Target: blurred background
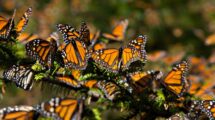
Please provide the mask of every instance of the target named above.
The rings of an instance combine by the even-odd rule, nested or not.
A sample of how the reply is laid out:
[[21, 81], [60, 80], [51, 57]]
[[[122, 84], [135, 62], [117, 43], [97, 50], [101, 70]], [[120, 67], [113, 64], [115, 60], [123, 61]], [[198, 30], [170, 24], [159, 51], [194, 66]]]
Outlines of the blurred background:
[[[109, 1], [103, 0], [0, 0], [0, 15], [10, 18], [13, 14], [13, 10], [16, 8], [17, 12], [15, 20], [19, 20], [23, 13], [29, 7], [33, 7], [33, 14], [25, 31], [25, 32], [37, 34], [45, 39], [49, 34], [57, 30], [55, 26], [59, 23], [66, 23], [78, 28], [80, 28], [81, 21], [86, 21], [89, 26], [94, 30], [99, 30], [102, 32], [111, 32], [112, 29], [119, 21], [127, 18], [129, 22], [128, 28], [126, 32], [126, 36], [125, 43], [129, 40], [134, 39], [140, 34], [144, 34], [148, 36], [148, 42], [147, 40], [146, 50], [148, 54], [148, 63], [145, 69], [154, 69], [169, 70], [169, 69], [173, 63], [189, 56], [196, 66], [201, 68], [201, 71], [191, 71], [204, 80], [204, 75], [208, 78], [206, 79], [214, 80], [215, 48], [215, 1], [213, 0], [149, 0], [107, 0]], [[20, 104], [35, 104], [42, 100], [46, 93], [40, 92], [36, 85], [31, 92], [25, 92], [22, 90], [18, 89], [13, 85], [10, 87], [6, 87], [6, 93], [3, 100], [0, 100], [0, 107], [10, 106]], [[209, 73], [205, 73], [201, 72], [209, 70]], [[209, 88], [213, 88], [212, 84]], [[205, 65], [203, 66], [197, 66], [199, 65]]]

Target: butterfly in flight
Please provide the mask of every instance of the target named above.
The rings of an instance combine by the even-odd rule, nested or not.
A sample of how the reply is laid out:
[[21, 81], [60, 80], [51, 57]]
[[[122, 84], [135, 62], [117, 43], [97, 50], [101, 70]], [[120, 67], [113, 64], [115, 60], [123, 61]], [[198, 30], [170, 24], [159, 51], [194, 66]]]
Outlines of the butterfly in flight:
[[46, 117], [50, 117], [57, 120], [80, 120], [81, 118], [82, 111], [83, 107], [83, 102], [75, 99], [69, 98], [62, 98], [56, 97], [46, 102], [44, 102], [36, 106], [36, 111], [42, 115], [42, 116]]
[[58, 36], [57, 38], [56, 33], [52, 33], [47, 39], [48, 40], [40, 39], [40, 38], [32, 40], [33, 41], [28, 42], [25, 46], [27, 53], [28, 56], [34, 59], [40, 61], [38, 62], [44, 66], [49, 66], [47, 67], [51, 68], [53, 67], [53, 63], [56, 58], [56, 54], [58, 47], [57, 48], [58, 44], [57, 46]]
[[[105, 68], [109, 71], [116, 73], [126, 70], [132, 62], [139, 61], [137, 60], [144, 61], [145, 63], [146, 57], [146, 53], [142, 44], [144, 44], [144, 41], [139, 41], [135, 39], [130, 41], [127, 46], [119, 48], [119, 49], [112, 48], [106, 49], [101, 49], [96, 51], [92, 53], [92, 59], [97, 63], [104, 68]], [[143, 36], [139, 36], [137, 39], [140, 37], [142, 37]], [[139, 43], [140, 42], [142, 43]]]
[[5, 79], [16, 83], [17, 87], [19, 87], [25, 90], [31, 90], [31, 89], [33, 85], [34, 76], [34, 72], [30, 67], [26, 66], [21, 66], [13, 65], [12, 67], [5, 71], [4, 72], [3, 76], [4, 76]]
[[161, 80], [161, 83], [169, 90], [175, 94], [179, 97], [180, 97], [186, 92], [187, 92], [190, 86], [190, 82], [188, 81], [186, 76], [188, 71], [188, 65], [189, 67], [188, 61], [184, 61], [180, 62], [181, 63], [175, 65], [170, 72], [166, 75], [164, 79]]
[[151, 83], [155, 80], [157, 80], [161, 78], [162, 76], [162, 72], [160, 71], [149, 70], [151, 71], [138, 72], [130, 73], [127, 78], [128, 78], [130, 84], [134, 90], [138, 93], [142, 92], [144, 89], [151, 85]]
[[103, 36], [108, 39], [116, 41], [121, 41], [125, 38], [125, 34], [128, 24], [128, 20], [126, 19], [122, 21], [117, 25], [116, 25], [114, 29], [113, 29], [111, 34], [109, 33], [103, 33]]
[[31, 17], [32, 12], [32, 8], [30, 8], [32, 7], [28, 8], [21, 18], [18, 22], [16, 26], [14, 26], [14, 22], [15, 12], [16, 12], [15, 10], [12, 18], [8, 20], [5, 18], [1, 16], [0, 17], [0, 39], [4, 39], [2, 40], [8, 39], [9, 36], [11, 36], [15, 38], [17, 38], [20, 34], [25, 28], [28, 23], [29, 19], [30, 15]]
[[33, 120], [38, 119], [39, 115], [32, 106], [15, 106], [13, 107], [8, 107], [0, 109], [0, 119], [3, 120]]
[[23, 33], [21, 33], [17, 38], [17, 39], [20, 43], [25, 44], [28, 42], [33, 40], [39, 38], [39, 36], [35, 34]]
[[88, 59], [89, 59], [90, 55], [90, 54], [85, 43], [85, 42], [80, 39], [80, 33], [76, 29], [69, 25], [63, 24], [58, 24], [57, 27], [58, 29], [63, 35], [64, 40], [66, 44], [62, 48], [62, 55], [64, 63], [66, 68], [77, 69], [78, 69], [82, 70], [86, 68]]

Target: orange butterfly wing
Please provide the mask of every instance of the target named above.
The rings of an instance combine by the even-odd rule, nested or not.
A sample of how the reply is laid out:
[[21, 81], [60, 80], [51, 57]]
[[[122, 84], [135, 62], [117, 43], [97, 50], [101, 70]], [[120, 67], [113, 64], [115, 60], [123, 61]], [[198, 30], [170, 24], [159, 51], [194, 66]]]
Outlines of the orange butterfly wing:
[[51, 39], [51, 41], [50, 42], [46, 40], [40, 39], [36, 39], [34, 40], [33, 40], [27, 43], [26, 46], [27, 55], [33, 58], [34, 59], [39, 60], [39, 62], [43, 65], [45, 65], [52, 66], [54, 57], [55, 57], [55, 53], [57, 52], [57, 44], [55, 39]]
[[138, 72], [132, 73], [129, 75], [130, 79], [129, 78], [132, 87], [135, 91], [139, 93], [141, 92], [152, 83], [152, 81], [160, 79], [162, 77], [162, 73], [159, 71], [148, 71], [144, 72]]
[[63, 38], [65, 42], [65, 43], [69, 43], [70, 40], [78, 40], [80, 37], [80, 32], [78, 31], [73, 27], [69, 25], [65, 24], [57, 24], [57, 27], [60, 33], [63, 34]]
[[190, 85], [189, 86], [189, 81], [187, 80], [186, 75], [188, 71], [188, 65], [187, 61], [182, 61], [182, 62], [178, 64], [174, 67], [173, 68], [167, 75], [162, 82], [164, 86], [172, 92], [176, 94], [179, 98], [180, 97], [186, 92], [187, 92], [188, 89]]
[[71, 87], [76, 88], [80, 87], [80, 83], [76, 80], [70, 76], [56, 76], [55, 79], [57, 82], [65, 84]]
[[32, 8], [28, 8], [27, 10], [22, 17], [16, 26], [16, 30], [17, 34], [20, 34], [24, 29], [28, 23], [29, 19], [30, 15], [31, 17], [32, 12]]
[[128, 24], [128, 20], [126, 19], [127, 20], [122, 21], [113, 29], [112, 34], [107, 33], [103, 33], [103, 36], [108, 39], [119, 41], [122, 41], [125, 37], [125, 32], [127, 28]]
[[137, 50], [140, 54], [141, 61], [145, 62], [146, 61], [146, 57], [147, 57], [145, 49], [145, 45], [147, 41], [147, 36], [143, 35], [139, 35], [136, 39], [132, 40], [128, 43], [128, 46], [133, 47]]
[[210, 119], [215, 119], [215, 101], [213, 100], [205, 100], [201, 101], [201, 109], [209, 118]]
[[79, 119], [76, 117], [81, 117], [77, 115], [77, 112], [82, 112], [79, 106], [79, 101], [74, 99], [68, 98], [52, 98], [50, 101], [42, 103], [42, 104], [37, 106], [36, 108], [38, 112], [42, 115], [46, 117], [52, 117], [54, 119], [68, 120], [75, 119]]
[[119, 59], [118, 61], [119, 55], [119, 50], [115, 49], [103, 49], [95, 51], [92, 55], [93, 60], [95, 60], [95, 62], [99, 64], [103, 67], [108, 69], [110, 71], [117, 72], [119, 69], [119, 65], [118, 67]]
[[[66, 45], [65, 46], [62, 51], [62, 55], [65, 66], [65, 67], [75, 69], [81, 69], [79, 70], [85, 69], [87, 65], [87, 61], [90, 55], [86, 47], [82, 42], [77, 40], [72, 40], [74, 41], [70, 42]], [[73, 44], [74, 43], [76, 44]]]
[[39, 38], [39, 36], [35, 34], [21, 33], [17, 38], [17, 40], [21, 43], [26, 44], [26, 43], [35, 39]]
[[7, 39], [10, 34], [11, 34], [11, 30], [13, 29], [14, 25], [14, 20], [16, 11], [14, 9], [14, 12], [12, 18], [8, 20], [1, 16], [0, 17], [0, 38], [5, 39]]
[[39, 116], [36, 112], [33, 107], [29, 106], [14, 106], [16, 107], [11, 107], [5, 108], [0, 110], [0, 119], [3, 120], [33, 120], [38, 118]]
[[81, 26], [80, 35], [80, 40], [84, 41], [87, 47], [88, 46], [91, 44], [90, 36], [90, 32], [89, 29], [86, 24], [85, 22], [82, 22]]

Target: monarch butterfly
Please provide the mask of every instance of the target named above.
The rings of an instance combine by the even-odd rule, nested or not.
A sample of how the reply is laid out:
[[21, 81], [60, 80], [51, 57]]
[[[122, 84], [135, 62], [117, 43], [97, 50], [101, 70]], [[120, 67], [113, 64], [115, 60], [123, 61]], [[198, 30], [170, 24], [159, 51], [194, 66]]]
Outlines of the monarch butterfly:
[[189, 89], [190, 84], [186, 77], [186, 75], [188, 71], [188, 63], [187, 61], [183, 61], [181, 62], [172, 68], [172, 69], [161, 82], [166, 88], [175, 94], [179, 97], [181, 97], [186, 91], [187, 93], [188, 87]]
[[103, 49], [95, 51], [92, 55], [93, 60], [97, 63], [101, 65], [103, 67], [107, 68], [107, 70], [112, 72], [117, 73], [120, 71], [122, 71], [128, 68], [129, 65], [133, 62], [138, 60], [145, 61], [146, 59], [146, 52], [145, 54], [142, 50], [141, 52], [134, 47], [133, 46], [136, 40], [131, 40], [126, 47], [122, 47], [119, 49]]
[[3, 74], [5, 79], [11, 81], [15, 82], [17, 86], [18, 87], [19, 87], [25, 90], [29, 90], [31, 89], [33, 85], [34, 73], [31, 69], [30, 67], [26, 66], [21, 66], [13, 65], [12, 67], [5, 71], [4, 70], [4, 74]]
[[24, 29], [26, 26], [28, 22], [29, 18], [32, 13], [32, 9], [31, 7], [27, 9], [25, 13], [24, 13], [22, 17], [19, 21], [15, 27], [14, 26], [14, 22], [15, 12], [16, 12], [15, 10], [12, 18], [8, 20], [1, 16], [0, 17], [0, 38], [3, 39], [8, 39], [8, 36], [12, 35], [15, 38], [17, 38]]
[[39, 36], [35, 34], [21, 33], [17, 38], [17, 39], [20, 43], [25, 44], [28, 42], [33, 40], [39, 38]]
[[30, 15], [31, 17], [32, 12], [32, 8], [30, 8], [32, 7], [28, 8], [26, 12], [24, 13], [22, 17], [17, 24], [15, 28], [17, 34], [19, 35], [25, 28], [28, 23], [29, 19]]
[[90, 46], [91, 42], [90, 35], [90, 31], [85, 22], [82, 22], [81, 26], [80, 35], [80, 40], [84, 41], [86, 45], [86, 46]]
[[83, 103], [81, 101], [69, 98], [64, 98], [54, 97], [56, 98], [52, 98], [50, 101], [44, 102], [36, 106], [36, 111], [40, 113], [43, 116], [48, 117], [52, 117], [53, 119], [60, 120], [80, 120], [81, 118], [82, 111], [83, 107]]
[[136, 72], [129, 74], [128, 78], [129, 82], [134, 90], [139, 93], [140, 92], [142, 92], [145, 88], [151, 84], [153, 80], [157, 80], [161, 78], [162, 76], [162, 72], [158, 71], [150, 70], [152, 71], [140, 72]]
[[88, 81], [83, 81], [81, 82], [82, 86], [86, 87], [87, 88], [97, 88], [97, 85], [98, 81], [96, 80], [86, 80]]
[[62, 83], [74, 88], [78, 88], [81, 87], [80, 83], [72, 76], [57, 75], [56, 75], [55, 77], [55, 81], [59, 83]]
[[9, 107], [1, 109], [0, 110], [0, 119], [3, 120], [33, 120], [38, 119], [39, 115], [32, 106], [15, 106], [13, 107]]
[[128, 20], [126, 19], [122, 21], [113, 29], [113, 30], [111, 34], [107, 33], [103, 33], [103, 35], [105, 38], [117, 41], [122, 41], [125, 37], [125, 32], [127, 28], [128, 24]]
[[77, 31], [72, 27], [68, 25], [60, 24], [57, 25], [59, 31], [63, 34], [66, 44], [63, 48], [62, 51], [62, 55], [64, 63], [66, 68], [78, 69], [82, 70], [86, 68], [87, 64], [87, 60], [89, 59], [90, 55], [90, 54], [84, 42], [79, 39], [80, 35], [79, 35], [78, 31]]
[[211, 90], [211, 89], [213, 86], [214, 85], [210, 83], [213, 81], [209, 82], [211, 81], [208, 82], [208, 81], [205, 83], [203, 82], [199, 76], [194, 75], [190, 75], [189, 78], [189, 79], [191, 83], [190, 90], [189, 88], [189, 93], [195, 96], [196, 97], [200, 98], [202, 100], [211, 100], [213, 99], [215, 95], [214, 94]]
[[203, 112], [208, 116], [210, 120], [215, 119], [215, 101], [213, 100], [203, 100], [203, 102], [202, 100], [200, 104], [202, 105], [200, 107], [202, 111]]
[[114, 83], [109, 81], [108, 82], [104, 80], [100, 81], [97, 83], [98, 88], [100, 88], [105, 94], [105, 95], [108, 99], [112, 101], [113, 100], [118, 99], [116, 98], [120, 97], [121, 92], [119, 87]]
[[128, 45], [137, 49], [140, 53], [140, 57], [142, 61], [145, 61], [147, 56], [146, 57], [145, 45], [147, 41], [147, 36], [145, 35], [139, 35], [137, 38], [129, 42]]
[[12, 17], [13, 18], [11, 18], [8, 20], [2, 16], [0, 16], [0, 39], [3, 40], [7, 39], [8, 37], [11, 33], [11, 31], [14, 26], [14, 19], [16, 10], [15, 12], [15, 9]]
[[39, 63], [45, 66], [46, 65], [50, 68], [52, 67], [54, 60], [56, 56], [57, 48], [57, 38], [53, 35], [56, 33], [52, 33], [54, 34], [51, 34], [49, 38], [46, 39], [48, 40], [39, 39], [35, 39], [27, 43], [25, 46], [27, 53], [27, 55], [39, 61]]

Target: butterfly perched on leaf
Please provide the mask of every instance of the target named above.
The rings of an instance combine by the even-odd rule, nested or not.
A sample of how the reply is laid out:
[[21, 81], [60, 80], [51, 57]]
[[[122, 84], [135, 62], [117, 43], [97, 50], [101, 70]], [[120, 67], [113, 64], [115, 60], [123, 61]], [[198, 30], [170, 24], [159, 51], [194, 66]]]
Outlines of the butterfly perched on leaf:
[[80, 82], [73, 77], [72, 75], [68, 75], [56, 74], [54, 77], [54, 79], [49, 78], [45, 78], [44, 81], [51, 83], [57, 84], [58, 85], [68, 87], [66, 86], [73, 88], [80, 88], [81, 86]]
[[0, 17], [0, 39], [4, 39], [2, 40], [8, 39], [9, 36], [12, 36], [13, 38], [17, 38], [20, 34], [25, 28], [28, 23], [29, 19], [30, 15], [31, 17], [32, 12], [32, 8], [30, 8], [32, 7], [28, 8], [21, 18], [16, 25], [15, 27], [14, 22], [15, 12], [14, 10], [14, 14], [12, 18], [8, 20], [5, 18], [1, 16]]
[[11, 81], [16, 83], [17, 87], [19, 87], [25, 90], [29, 90], [31, 89], [33, 85], [34, 75], [35, 74], [33, 70], [30, 67], [26, 66], [21, 66], [13, 65], [12, 67], [5, 71], [4, 70], [4, 74], [3, 75], [6, 80], [4, 81]]
[[103, 36], [108, 39], [116, 41], [121, 41], [125, 38], [125, 34], [128, 24], [128, 20], [126, 19], [122, 21], [115, 26], [115, 27], [112, 31], [112, 33], [103, 33]]
[[15, 106], [13, 107], [8, 107], [0, 109], [0, 119], [3, 120], [33, 120], [38, 119], [39, 115], [32, 106]]
[[[120, 47], [119, 49], [112, 48], [106, 49], [101, 49], [96, 51], [92, 53], [92, 59], [101, 66], [109, 71], [116, 73], [120, 72], [118, 71], [123, 71], [127, 69], [132, 62], [140, 60], [141, 61], [145, 61], [146, 59], [146, 53], [144, 49], [144, 45], [145, 45], [144, 41], [140, 40], [131, 40], [128, 44], [128, 45], [124, 47]], [[139, 36], [137, 39], [140, 37], [142, 37], [143, 36]], [[142, 45], [143, 43], [143, 47]]]
[[86, 68], [88, 59], [89, 59], [90, 55], [90, 54], [84, 41], [83, 42], [80, 38], [79, 30], [78, 32], [76, 29], [69, 25], [63, 24], [58, 24], [57, 27], [58, 29], [63, 35], [64, 40], [66, 44], [62, 47], [62, 55], [65, 67], [68, 68], [74, 69], [78, 69], [82, 70]]
[[130, 73], [128, 76], [129, 84], [130, 82], [131, 87], [138, 93], [142, 92], [145, 88], [149, 87], [154, 80], [157, 80], [161, 78], [162, 77], [162, 73], [160, 71], [156, 71], [152, 70], [151, 71], [139, 72]]
[[164, 78], [164, 79], [161, 80], [161, 82], [168, 90], [172, 92], [179, 97], [180, 97], [186, 92], [187, 92], [190, 86], [190, 82], [187, 79], [188, 67], [189, 63], [187, 61], [184, 61], [180, 62], [181, 63], [175, 65], [172, 69]]
[[99, 89], [101, 89], [104, 93], [106, 97], [107, 98], [112, 101], [113, 100], [114, 100], [120, 97], [121, 93], [121, 91], [119, 87], [120, 86], [116, 86], [118, 85], [110, 81], [101, 80], [103, 81], [98, 81], [97, 85]]
[[36, 106], [36, 111], [40, 113], [42, 116], [46, 117], [50, 117], [54, 119], [61, 120], [80, 120], [83, 108], [83, 102], [80, 100], [78, 100], [70, 98], [62, 98], [56, 97], [46, 102], [44, 102]]
[[40, 39], [40, 38], [32, 40], [33, 41], [28, 42], [25, 46], [27, 53], [28, 56], [34, 59], [40, 61], [38, 62], [44, 66], [48, 66], [50, 69], [53, 65], [53, 63], [56, 57], [57, 50], [58, 48], [57, 43], [58, 39], [55, 35], [57, 34], [53, 33], [52, 33], [49, 38], [46, 39], [48, 40]]

